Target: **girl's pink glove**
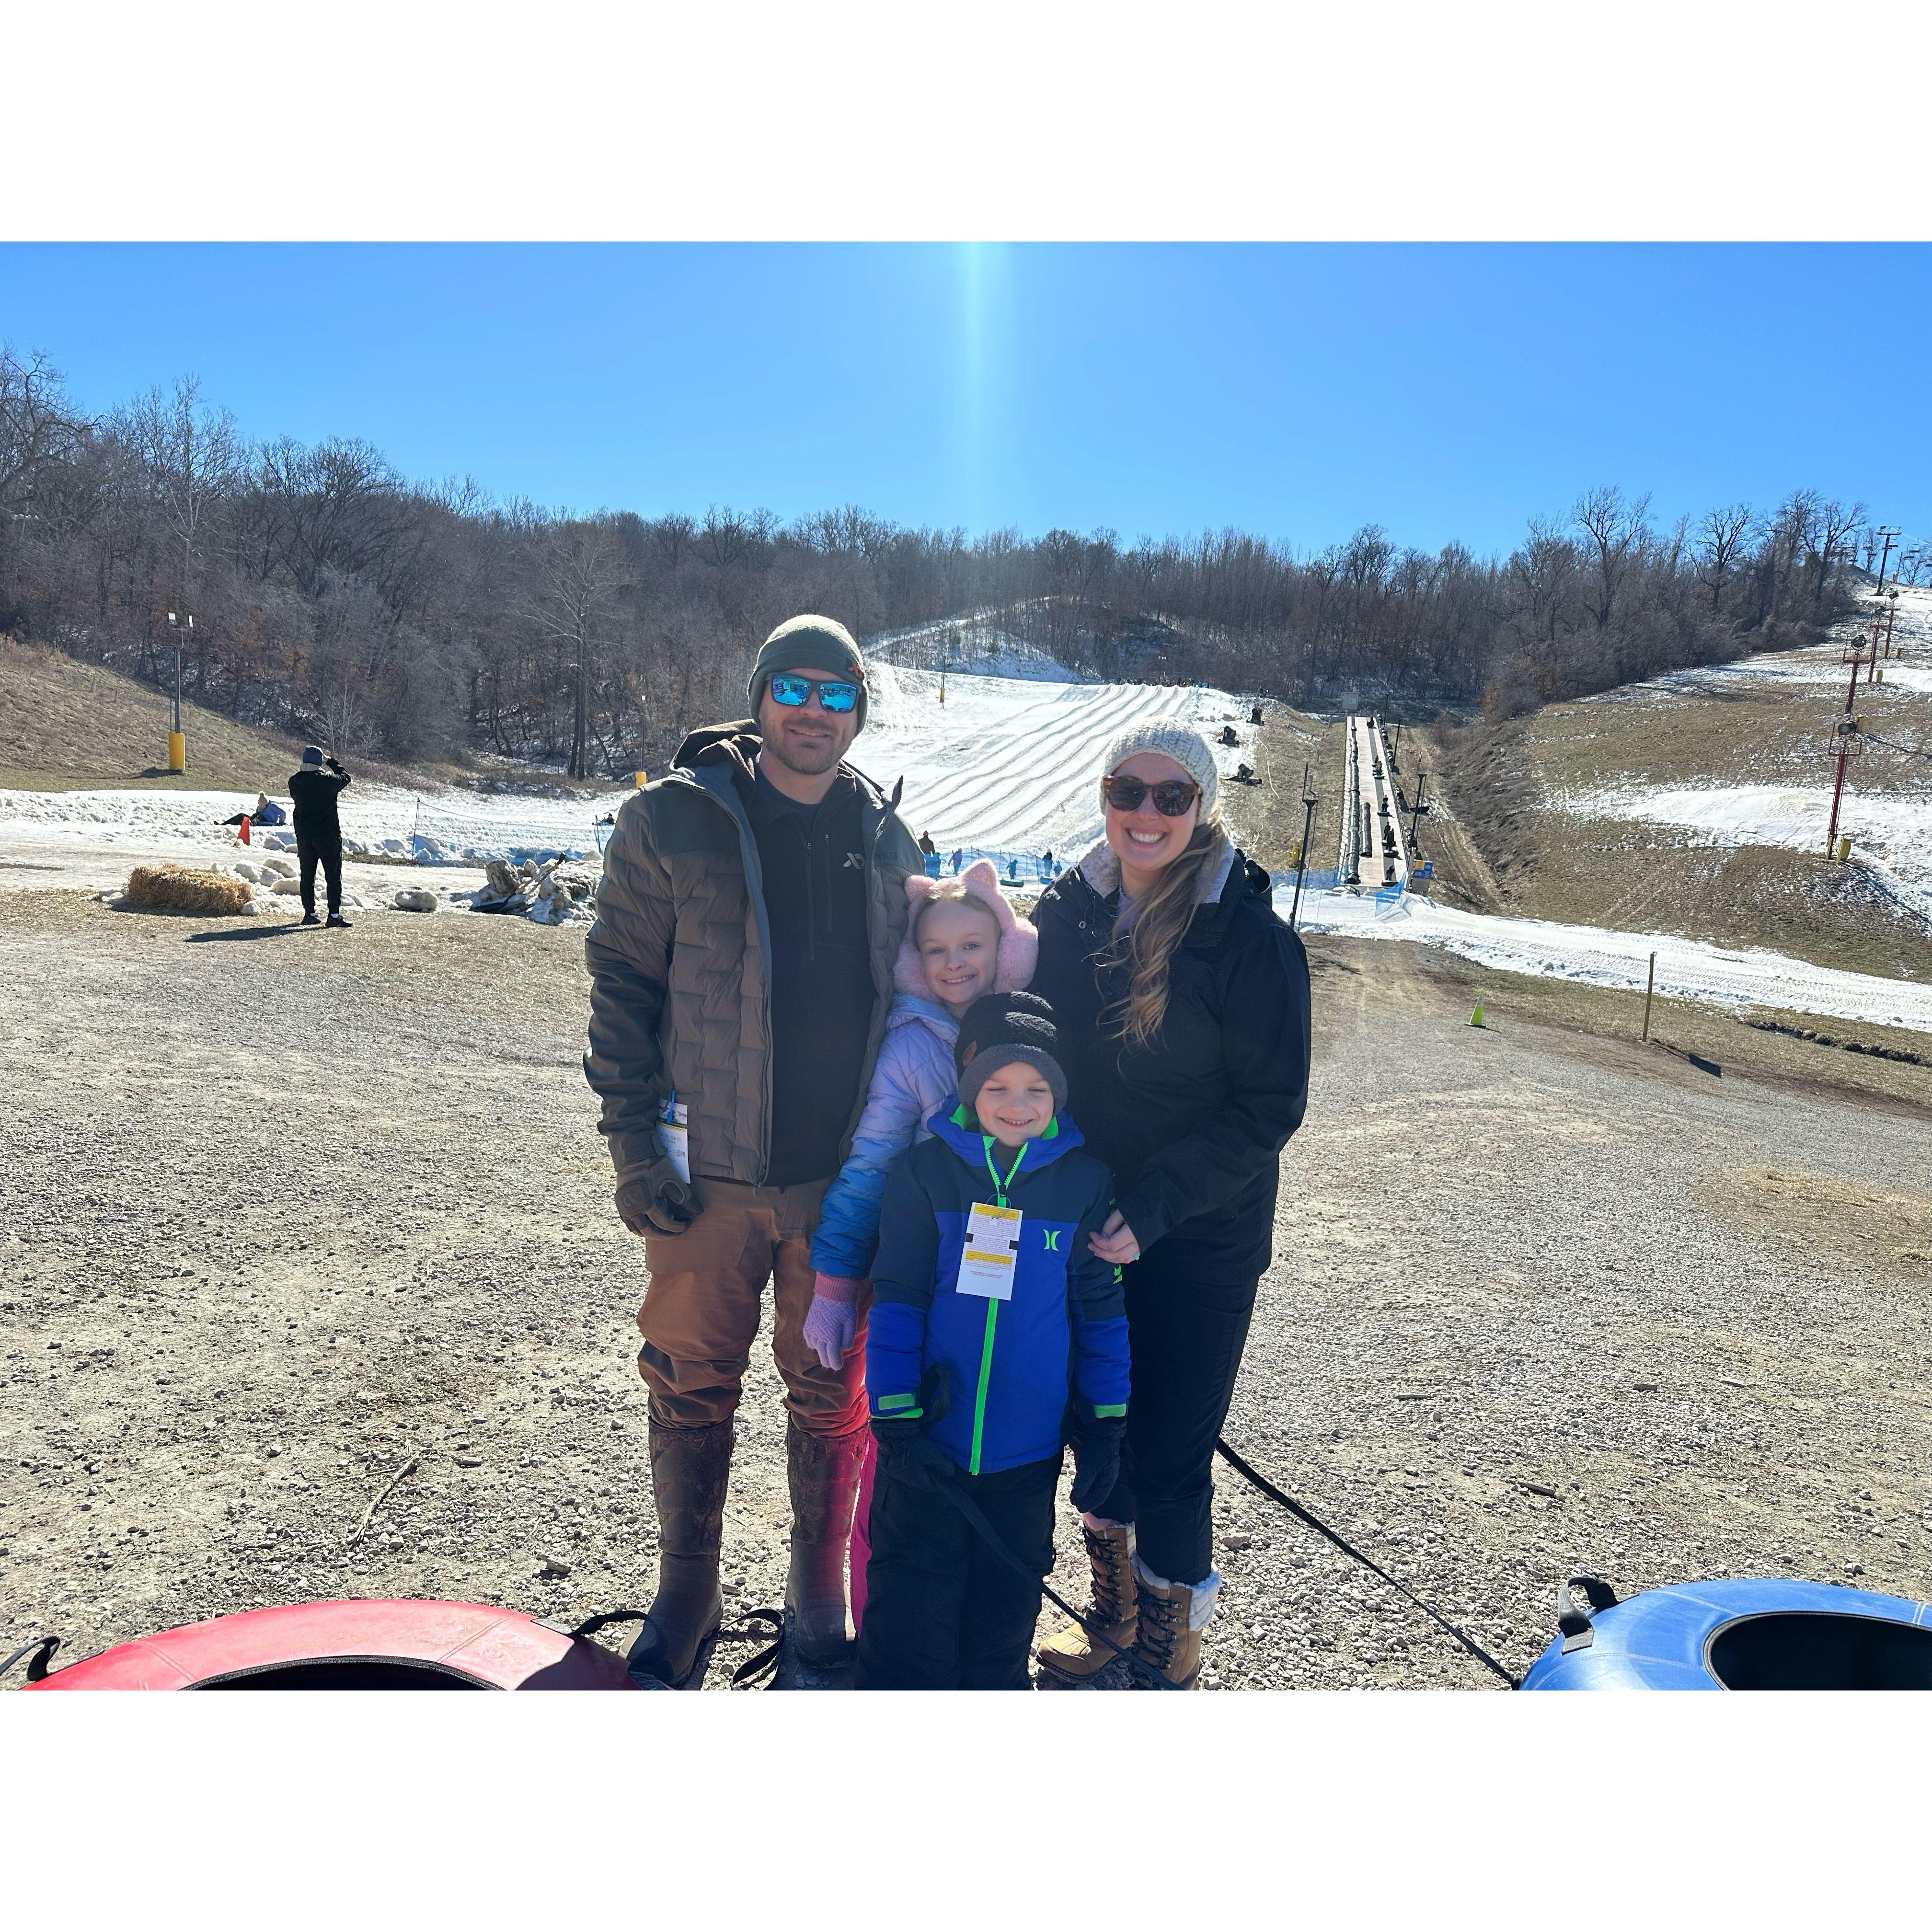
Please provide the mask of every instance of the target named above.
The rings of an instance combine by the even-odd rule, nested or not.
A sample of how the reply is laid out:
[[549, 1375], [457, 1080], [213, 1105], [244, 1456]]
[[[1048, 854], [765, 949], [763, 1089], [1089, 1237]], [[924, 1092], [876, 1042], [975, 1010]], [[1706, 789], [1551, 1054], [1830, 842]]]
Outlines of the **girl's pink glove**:
[[803, 1340], [816, 1352], [824, 1367], [833, 1371], [842, 1368], [845, 1352], [852, 1347], [856, 1327], [856, 1303], [863, 1281], [822, 1274], [815, 1276], [814, 1298], [803, 1325]]

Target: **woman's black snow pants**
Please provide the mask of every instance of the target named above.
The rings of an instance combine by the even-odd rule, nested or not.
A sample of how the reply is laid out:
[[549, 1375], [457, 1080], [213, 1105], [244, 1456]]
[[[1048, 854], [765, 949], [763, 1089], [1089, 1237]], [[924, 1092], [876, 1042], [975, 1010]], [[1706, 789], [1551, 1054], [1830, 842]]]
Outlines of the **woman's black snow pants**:
[[1123, 1271], [1131, 1358], [1131, 1381], [1120, 1480], [1094, 1514], [1108, 1520], [1135, 1524], [1139, 1560], [1146, 1569], [1171, 1582], [1200, 1583], [1213, 1570], [1211, 1530], [1212, 1466], [1215, 1443], [1226, 1418], [1250, 1325], [1259, 1278], [1233, 1280], [1204, 1276], [1190, 1265], [1184, 1253], [1159, 1244]]

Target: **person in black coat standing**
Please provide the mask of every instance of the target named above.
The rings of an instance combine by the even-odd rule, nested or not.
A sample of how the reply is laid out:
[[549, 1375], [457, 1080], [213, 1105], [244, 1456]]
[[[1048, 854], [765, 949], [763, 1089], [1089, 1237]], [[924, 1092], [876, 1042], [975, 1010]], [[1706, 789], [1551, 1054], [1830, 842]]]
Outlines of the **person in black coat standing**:
[[[1102, 768], [1105, 840], [1047, 888], [1035, 911], [1041, 950], [1033, 988], [1056, 1010], [1072, 1112], [1117, 1180], [1116, 1209], [1091, 1243], [1096, 1255], [1123, 1266], [1134, 1388], [1120, 1484], [1082, 1519], [1094, 1575], [1093, 1612], [1115, 1642], [1132, 1649], [1138, 1683], [1157, 1672], [1184, 1688], [1194, 1684], [1219, 1586], [1211, 1546], [1212, 1457], [1238, 1371], [1260, 1278], [1270, 1262], [1280, 1152], [1305, 1112], [1310, 1048], [1310, 981], [1300, 940], [1274, 912], [1268, 876], [1234, 848], [1215, 812], [1218, 778], [1210, 747], [1190, 725], [1160, 718], [1129, 728], [1113, 741]], [[1040, 1646], [1042, 1670], [1075, 1684], [1096, 1678], [1114, 1654], [1075, 1625]]]
[[304, 926], [317, 925], [314, 890], [316, 870], [319, 862], [326, 874], [328, 927], [347, 928], [350, 923], [341, 916], [343, 845], [338, 806], [339, 794], [351, 782], [348, 773], [332, 755], [326, 757], [319, 746], [310, 746], [304, 749], [302, 767], [290, 780]]

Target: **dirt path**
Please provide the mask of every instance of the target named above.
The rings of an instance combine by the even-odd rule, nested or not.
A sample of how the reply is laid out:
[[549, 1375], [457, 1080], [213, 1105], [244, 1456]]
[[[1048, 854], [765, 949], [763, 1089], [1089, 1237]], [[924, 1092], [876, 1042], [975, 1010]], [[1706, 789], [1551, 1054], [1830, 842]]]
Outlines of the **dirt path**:
[[[5, 1647], [57, 1630], [75, 1656], [185, 1619], [306, 1595], [430, 1594], [506, 1602], [554, 1616], [634, 1601], [650, 1580], [652, 1531], [632, 1326], [642, 1256], [610, 1213], [605, 1161], [578, 1064], [585, 998], [578, 938], [518, 922], [370, 914], [348, 935], [114, 914], [76, 895], [0, 892], [0, 1076], [8, 1161], [0, 1175], [0, 1557], [8, 1578]], [[1384, 998], [1359, 946], [1316, 944], [1318, 1066], [1309, 1123], [1290, 1150], [1280, 1228], [1228, 1433], [1264, 1472], [1415, 1579], [1518, 1668], [1547, 1640], [1556, 1580], [1589, 1568], [1629, 1589], [1693, 1575], [1790, 1572], [1924, 1595], [1932, 1550], [1928, 1226], [1932, 1112], [1690, 1074], [1676, 1064], [1526, 1022], [1473, 1031], [1458, 988], [1412, 972]], [[1227, 1483], [1220, 1490], [1227, 1606], [1208, 1650], [1216, 1685], [1480, 1684], [1482, 1676], [1410, 1610]], [[784, 1481], [776, 1380], [754, 1354], [727, 1534], [734, 1600], [776, 1603], [783, 1580]], [[420, 1464], [354, 1539], [368, 1503], [412, 1454]]]

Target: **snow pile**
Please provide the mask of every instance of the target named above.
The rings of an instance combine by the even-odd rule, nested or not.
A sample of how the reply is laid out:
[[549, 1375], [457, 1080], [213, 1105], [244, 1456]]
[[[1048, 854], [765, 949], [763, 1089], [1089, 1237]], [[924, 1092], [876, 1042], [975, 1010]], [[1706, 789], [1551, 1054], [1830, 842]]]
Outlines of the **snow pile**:
[[554, 925], [588, 922], [595, 917], [595, 899], [602, 874], [554, 857], [540, 866], [528, 860], [516, 865], [494, 859], [485, 866], [486, 885], [482, 891], [469, 895], [468, 903], [474, 912], [525, 916], [536, 923]]
[[[1820, 966], [1762, 950], [1732, 950], [1665, 934], [1645, 934], [1465, 912], [1410, 896], [1391, 908], [1378, 908], [1373, 897], [1343, 891], [1304, 898], [1300, 926], [1305, 931], [1435, 944], [1498, 970], [1634, 990], [1645, 987], [1651, 952], [1656, 952], [1656, 990], [1660, 994], [1729, 1007], [1758, 1005], [1932, 1032], [1932, 984], [1892, 980]], [[1276, 910], [1286, 916], [1292, 885], [1276, 890]]]
[[[300, 881], [298, 863], [293, 859], [279, 852], [268, 854], [256, 860], [235, 860], [218, 867], [250, 885], [253, 903], [244, 910], [255, 914], [300, 913]], [[364, 892], [359, 892], [345, 879], [340, 899], [344, 910], [379, 909], [385, 902]], [[326, 910], [326, 878], [319, 866], [314, 885], [318, 911]]]
[[[1657, 824], [1687, 830], [1703, 843], [1729, 846], [1759, 845], [1823, 854], [1832, 794], [1829, 788], [1757, 786], [1669, 788], [1623, 786], [1560, 798], [1556, 808], [1583, 818]], [[1858, 792], [1848, 788], [1840, 812], [1838, 832], [1852, 838], [1854, 854], [1900, 906], [1932, 922], [1932, 799]]]

